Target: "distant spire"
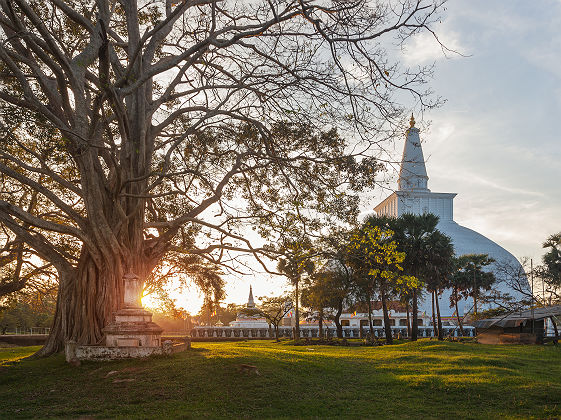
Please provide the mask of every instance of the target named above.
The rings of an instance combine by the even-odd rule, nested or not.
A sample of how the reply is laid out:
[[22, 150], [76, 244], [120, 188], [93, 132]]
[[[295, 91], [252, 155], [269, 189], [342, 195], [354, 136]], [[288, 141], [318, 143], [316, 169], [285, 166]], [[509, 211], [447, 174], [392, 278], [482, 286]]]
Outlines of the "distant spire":
[[250, 290], [248, 300], [246, 307], [249, 308], [255, 308], [255, 305], [252, 291], [252, 287], [250, 284]]
[[401, 164], [398, 183], [398, 189], [401, 191], [430, 191], [427, 186], [428, 178], [421, 143], [419, 136], [419, 129], [415, 127], [415, 120], [412, 113], [410, 121], [410, 127], [406, 132], [406, 139]]

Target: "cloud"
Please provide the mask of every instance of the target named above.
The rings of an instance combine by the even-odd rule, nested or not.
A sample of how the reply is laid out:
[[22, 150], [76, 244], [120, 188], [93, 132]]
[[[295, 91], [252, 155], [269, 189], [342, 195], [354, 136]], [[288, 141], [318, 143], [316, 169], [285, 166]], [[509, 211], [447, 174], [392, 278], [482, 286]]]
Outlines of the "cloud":
[[422, 65], [434, 62], [442, 59], [454, 57], [456, 52], [466, 55], [465, 49], [461, 44], [459, 40], [459, 36], [456, 32], [442, 27], [437, 34], [438, 40], [431, 33], [425, 32], [420, 33], [412, 37], [404, 47], [403, 52], [403, 62], [407, 65]]

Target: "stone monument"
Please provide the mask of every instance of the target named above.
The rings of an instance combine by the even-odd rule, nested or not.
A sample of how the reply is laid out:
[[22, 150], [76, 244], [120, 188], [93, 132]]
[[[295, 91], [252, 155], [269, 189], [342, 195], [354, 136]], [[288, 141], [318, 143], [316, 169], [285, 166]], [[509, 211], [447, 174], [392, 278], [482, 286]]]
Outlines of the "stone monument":
[[116, 312], [114, 322], [106, 326], [103, 330], [106, 337], [106, 346], [111, 347], [161, 347], [161, 340], [162, 328], [152, 321], [152, 313], [142, 308], [141, 299], [142, 288], [138, 276], [132, 273], [128, 273], [123, 276], [124, 284], [124, 300], [123, 308]]
[[114, 321], [103, 329], [105, 336], [105, 345], [79, 345], [73, 341], [67, 341], [65, 346], [66, 360], [73, 365], [79, 365], [81, 360], [110, 360], [128, 358], [135, 358], [174, 353], [190, 348], [190, 339], [179, 339], [179, 343], [168, 340], [162, 343], [162, 328], [152, 321], [152, 313], [143, 308], [141, 302], [142, 285], [137, 275], [129, 273], [123, 276], [124, 290], [123, 307], [114, 313]]

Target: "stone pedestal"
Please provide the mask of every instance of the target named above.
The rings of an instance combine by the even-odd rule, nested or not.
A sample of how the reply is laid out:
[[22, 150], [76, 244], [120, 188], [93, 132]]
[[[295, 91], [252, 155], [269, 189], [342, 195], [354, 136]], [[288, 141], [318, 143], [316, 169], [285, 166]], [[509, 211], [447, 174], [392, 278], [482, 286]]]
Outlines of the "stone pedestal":
[[115, 321], [111, 324], [107, 325], [103, 330], [106, 337], [106, 347], [161, 347], [161, 335], [163, 330], [156, 324], [152, 320], [152, 313], [142, 308], [140, 299], [141, 293], [141, 289], [139, 279], [135, 274], [129, 273], [124, 276], [124, 308], [115, 313]]
[[103, 329], [106, 339], [105, 345], [80, 346], [70, 340], [66, 344], [66, 357], [68, 362], [78, 366], [81, 360], [94, 360], [98, 361], [147, 357], [155, 355], [173, 354], [190, 348], [190, 340], [182, 340], [178, 342], [166, 341], [162, 343], [161, 335], [163, 330], [152, 321], [152, 314], [141, 306], [141, 283], [135, 274], [129, 273], [124, 276], [124, 293], [123, 308], [115, 313], [115, 321]]

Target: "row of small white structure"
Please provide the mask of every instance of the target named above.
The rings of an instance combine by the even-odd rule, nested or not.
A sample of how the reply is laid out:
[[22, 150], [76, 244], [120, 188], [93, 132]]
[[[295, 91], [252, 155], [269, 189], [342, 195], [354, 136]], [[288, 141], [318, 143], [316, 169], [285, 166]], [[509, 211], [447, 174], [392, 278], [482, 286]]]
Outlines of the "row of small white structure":
[[[275, 336], [274, 329], [270, 328], [242, 328], [226, 326], [196, 326], [191, 331], [191, 338], [215, 338], [219, 339], [240, 338], [272, 338]], [[344, 338], [362, 338], [369, 334], [369, 327], [362, 327], [362, 334], [360, 328], [354, 327], [342, 327]], [[319, 330], [318, 326], [300, 326], [300, 338], [310, 338], [319, 337]], [[279, 327], [279, 336], [292, 338], [296, 332], [294, 327]], [[452, 326], [443, 327], [444, 336], [458, 337], [460, 333], [459, 328]], [[419, 337], [430, 337], [434, 336], [434, 330], [432, 326], [419, 327]], [[407, 337], [407, 327], [391, 327], [394, 337]], [[336, 328], [332, 327], [324, 327], [323, 332], [324, 337], [336, 337], [337, 333]], [[464, 336], [475, 337], [475, 328], [468, 326], [464, 326]], [[375, 337], [382, 338], [386, 335], [382, 327], [374, 327], [374, 333]]]

